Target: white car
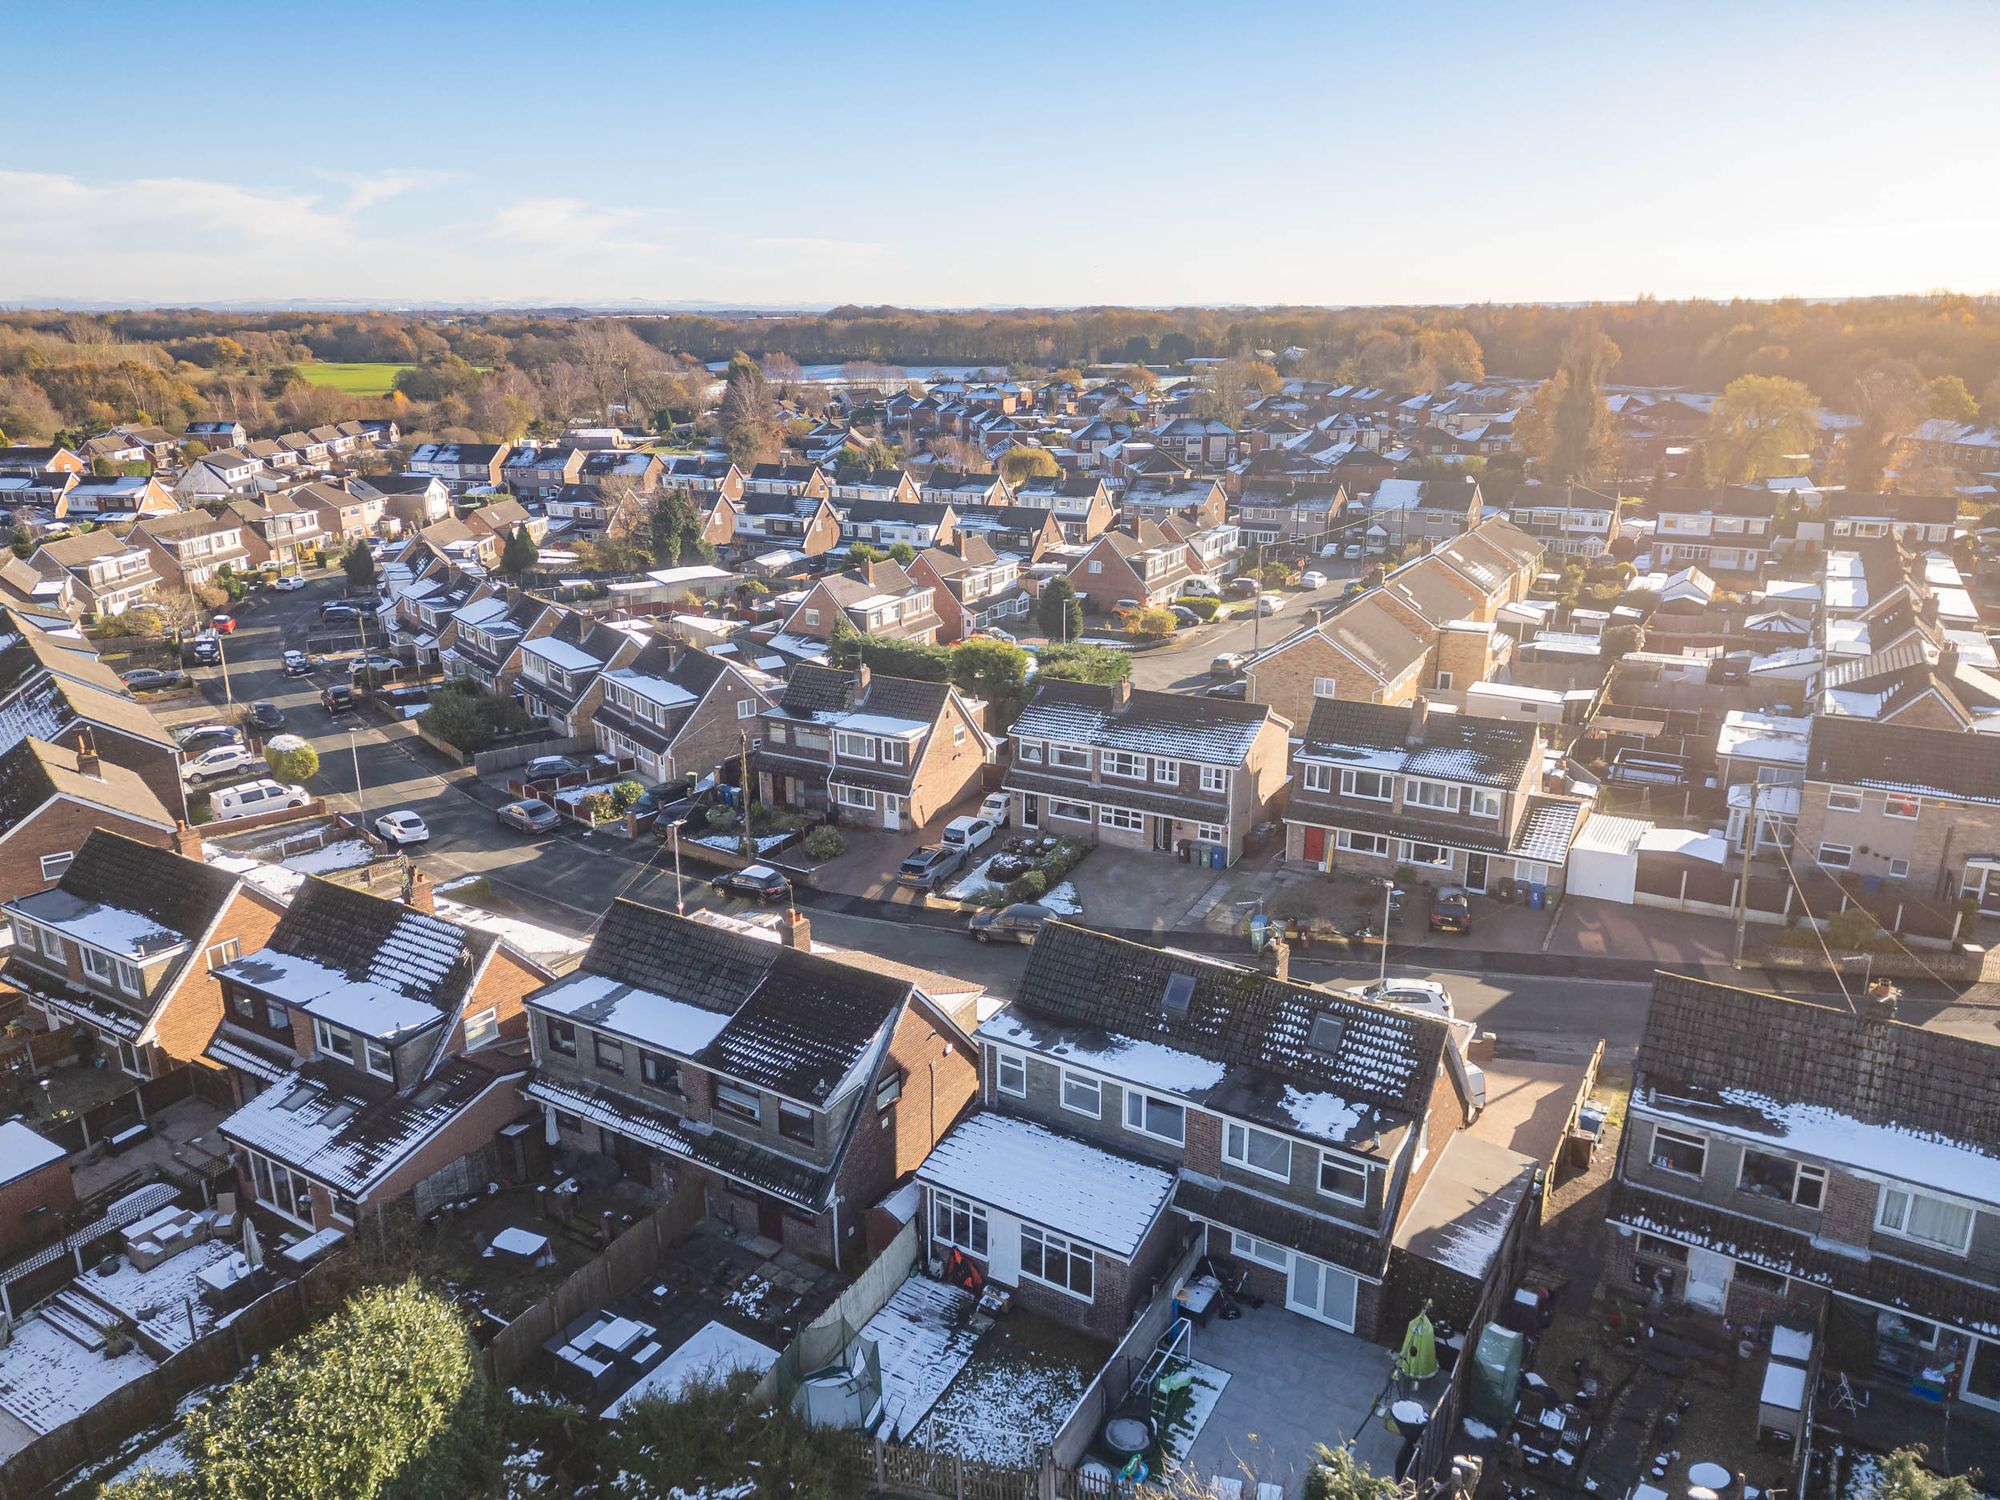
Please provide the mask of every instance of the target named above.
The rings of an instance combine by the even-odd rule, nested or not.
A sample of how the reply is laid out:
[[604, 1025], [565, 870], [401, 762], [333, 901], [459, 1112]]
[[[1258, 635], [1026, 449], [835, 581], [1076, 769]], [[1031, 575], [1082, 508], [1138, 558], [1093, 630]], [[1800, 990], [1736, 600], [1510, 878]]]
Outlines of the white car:
[[1008, 795], [1004, 792], [995, 792], [987, 795], [980, 805], [978, 816], [989, 821], [997, 828], [1008, 826], [1010, 814]]
[[1434, 981], [1404, 978], [1396, 978], [1348, 987], [1346, 992], [1360, 999], [1397, 1006], [1448, 1020], [1453, 1019], [1455, 1014], [1451, 996], [1443, 985]]
[[375, 830], [382, 839], [398, 847], [427, 842], [430, 836], [428, 829], [421, 817], [409, 810], [398, 810], [383, 815], [375, 821]]
[[1221, 598], [1222, 589], [1216, 579], [1210, 575], [1191, 575], [1180, 587], [1179, 591], [1181, 595], [1189, 597]]
[[283, 784], [268, 777], [216, 790], [211, 800], [211, 812], [217, 822], [272, 812], [285, 808], [304, 807], [311, 799], [303, 787]]
[[264, 759], [240, 744], [222, 745], [203, 751], [184, 764], [181, 769], [182, 780], [189, 788], [248, 769], [265, 769]]
[[1307, 570], [1301, 574], [1300, 581], [1301, 590], [1314, 591], [1325, 588], [1328, 581], [1325, 574], [1316, 570]]
[[1341, 554], [1344, 559], [1350, 561], [1362, 559], [1364, 552], [1362, 543], [1349, 543], [1342, 550]]
[[1277, 614], [1284, 607], [1285, 601], [1282, 596], [1265, 592], [1259, 596], [1257, 604], [1257, 612], [1260, 616], [1267, 617]]
[[274, 590], [287, 592], [300, 590], [306, 588], [306, 581], [298, 575], [284, 575], [275, 579], [271, 586]]
[[941, 834], [941, 841], [945, 847], [970, 853], [978, 849], [994, 836], [998, 826], [995, 822], [982, 815], [956, 817], [948, 822]]

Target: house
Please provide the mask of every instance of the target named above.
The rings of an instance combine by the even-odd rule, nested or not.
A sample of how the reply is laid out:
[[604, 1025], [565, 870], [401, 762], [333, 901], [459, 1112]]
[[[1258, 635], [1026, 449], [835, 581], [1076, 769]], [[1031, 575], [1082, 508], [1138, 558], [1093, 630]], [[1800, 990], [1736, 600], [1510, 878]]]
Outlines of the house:
[[1131, 688], [1129, 681], [1105, 685], [1043, 680], [1013, 727], [1014, 759], [1004, 782], [1014, 827], [1172, 855], [1184, 849], [1219, 867], [1237, 862], [1250, 829], [1271, 816], [1286, 779], [1285, 758], [1290, 725], [1264, 705]]
[[58, 570], [54, 577], [45, 576], [30, 560], [9, 552], [0, 556], [0, 607], [19, 608], [33, 614], [48, 614], [73, 619], [82, 609], [74, 577], [66, 570]]
[[1897, 1021], [1893, 993], [1872, 992], [1851, 1009], [1664, 974], [1655, 979], [1611, 1199], [1610, 1278], [1749, 1326], [1782, 1317], [1823, 1327], [1827, 1379], [1869, 1397], [1903, 1398], [1907, 1392], [1990, 1411], [2000, 1407], [2000, 1283], [1993, 1266], [2000, 1237], [2000, 1133], [1994, 1122], [1991, 1083], [2000, 1053], [1990, 1041]]
[[497, 1132], [523, 1114], [521, 1091], [529, 1066], [523, 998], [552, 976], [492, 934], [432, 915], [428, 881], [414, 871], [409, 906], [308, 875], [263, 945], [213, 969], [224, 993], [224, 1017], [208, 1053], [226, 1065], [241, 1103], [218, 1127], [237, 1152], [242, 1191], [259, 1205], [308, 1231], [355, 1229], [365, 1215], [414, 1191], [426, 1211], [425, 1183], [491, 1143]]
[[1949, 909], [1968, 897], [1982, 914], [2000, 914], [2000, 753], [1989, 735], [1820, 715], [1810, 721], [1794, 846], [1805, 859], [1833, 875], [1907, 887], [1913, 900]]
[[1822, 525], [1830, 543], [1860, 541], [1891, 536], [1910, 549], [1949, 546], [1957, 523], [1958, 501], [1955, 495], [1866, 494], [1835, 490], [1822, 493], [1823, 518]]
[[1248, 544], [1303, 549], [1313, 552], [1337, 537], [1336, 526], [1348, 499], [1339, 480], [1291, 477], [1246, 482], [1231, 515]]
[[1162, 524], [1173, 521], [1199, 531], [1223, 523], [1226, 509], [1226, 498], [1220, 482], [1214, 479], [1168, 478], [1137, 480], [1125, 488], [1118, 501], [1120, 523], [1128, 528], [1143, 520]]
[[511, 449], [511, 444], [451, 443], [431, 442], [417, 445], [412, 451], [405, 467], [407, 474], [440, 478], [456, 495], [471, 489], [500, 488], [504, 463]]
[[509, 493], [520, 499], [547, 501], [566, 486], [580, 483], [587, 453], [581, 448], [563, 445], [534, 446], [524, 445], [511, 451], [502, 466], [501, 481]]
[[793, 499], [826, 499], [831, 493], [831, 484], [825, 472], [815, 464], [762, 463], [754, 466], [744, 480], [744, 497], [781, 497]]
[[832, 479], [830, 497], [837, 502], [862, 501], [913, 503], [921, 498], [920, 486], [914, 477], [905, 469], [870, 469], [857, 465], [837, 468]]
[[1813, 707], [1815, 713], [1863, 718], [1908, 726], [1984, 732], [2000, 732], [2000, 674], [1970, 665], [1956, 640], [1933, 651], [1925, 640], [1909, 640], [1884, 652], [1838, 660], [1825, 667]]
[[1062, 528], [1063, 538], [1072, 543], [1087, 543], [1111, 527], [1116, 515], [1116, 508], [1101, 475], [1065, 473], [1057, 476], [1028, 478], [1017, 487], [1005, 503], [1050, 512]]
[[266, 466], [257, 458], [239, 448], [233, 447], [214, 451], [191, 462], [175, 483], [173, 493], [176, 499], [188, 504], [205, 504], [249, 492]]
[[602, 674], [609, 668], [629, 665], [639, 652], [642, 642], [633, 635], [583, 613], [557, 608], [560, 617], [551, 629], [530, 633], [521, 640], [519, 685], [528, 714], [547, 720], [562, 736], [587, 736], [603, 695]]
[[607, 669], [601, 676], [601, 692], [591, 729], [600, 750], [622, 763], [630, 762], [645, 781], [657, 785], [706, 775], [738, 752], [742, 734], [757, 732], [757, 717], [770, 704], [765, 689], [734, 662], [668, 638], [656, 638], [644, 646], [627, 664]]
[[1655, 564], [1662, 566], [1693, 563], [1712, 576], [1733, 575], [1761, 576], [1775, 545], [1779, 495], [1764, 488], [1731, 486], [1713, 490], [1665, 490], [1659, 498], [1653, 550]]
[[204, 420], [189, 422], [184, 431], [183, 440], [202, 443], [212, 450], [224, 447], [239, 447], [248, 440], [248, 432], [242, 423], [231, 420]]
[[325, 464], [331, 456], [331, 444], [325, 437], [316, 437], [309, 433], [293, 431], [282, 434], [276, 440], [280, 447], [292, 455], [295, 464], [302, 467], [315, 468]]
[[12, 607], [0, 613], [0, 751], [8, 751], [26, 737], [74, 748], [82, 736], [101, 761], [136, 773], [160, 804], [182, 816], [185, 812], [177, 748], [159, 719], [134, 699], [115, 673], [99, 661], [92, 645], [78, 633], [58, 633], [48, 619]]
[[1382, 589], [1368, 591], [1326, 619], [1303, 628], [1251, 657], [1245, 668], [1247, 701], [1265, 704], [1293, 724], [1306, 723], [1320, 699], [1405, 705], [1434, 680], [1430, 656], [1438, 634], [1434, 626], [1393, 603]]
[[794, 496], [752, 491], [733, 504], [733, 543], [746, 557], [774, 549], [808, 558], [820, 556], [840, 543], [842, 530], [839, 512], [825, 496]]
[[843, 542], [858, 542], [884, 549], [905, 544], [916, 549], [953, 544], [958, 516], [952, 503], [882, 500], [831, 501], [840, 517]]
[[468, 508], [463, 515], [464, 524], [474, 532], [485, 531], [497, 538], [503, 551], [506, 539], [522, 528], [538, 543], [546, 537], [549, 524], [545, 516], [531, 514], [518, 499], [504, 498]]
[[[1447, 1021], [1304, 984], [1274, 975], [1054, 922], [1039, 935], [1012, 1005], [981, 1025], [982, 1107], [948, 1132], [919, 1171], [928, 1255], [937, 1260], [957, 1250], [1029, 1309], [1108, 1338], [1119, 1337], [1187, 1238], [1243, 1271], [1249, 1294], [1312, 1321], [1394, 1345], [1404, 1332], [1395, 1285], [1418, 1246], [1416, 1209], [1434, 1175], [1462, 1176], [1460, 1159], [1487, 1144], [1462, 1139], [1475, 1099]], [[1470, 1310], [1505, 1275], [1535, 1165], [1504, 1150], [1500, 1167], [1473, 1190], [1466, 1220], [1486, 1223], [1486, 1255], [1425, 1265], [1415, 1280]], [[1457, 1278], [1470, 1283], [1461, 1299], [1443, 1289]]]
[[484, 526], [474, 526], [454, 515], [425, 527], [417, 536], [416, 543], [461, 569], [484, 572], [498, 567], [504, 544], [503, 537]]
[[82, 476], [90, 472], [89, 461], [73, 449], [60, 445], [0, 444], [0, 474], [48, 475], [59, 474]]
[[1228, 423], [1218, 418], [1200, 418], [1185, 416], [1171, 419], [1155, 430], [1152, 440], [1187, 464], [1198, 469], [1221, 469], [1236, 461], [1239, 438], [1236, 430]]
[[648, 452], [599, 450], [586, 453], [581, 479], [583, 483], [600, 489], [615, 488], [630, 494], [652, 494], [659, 489], [667, 467], [666, 462], [660, 455]]
[[918, 498], [926, 503], [961, 505], [998, 506], [1010, 503], [1010, 488], [1005, 480], [996, 474], [973, 474], [942, 468], [933, 468], [920, 483]]
[[978, 784], [997, 747], [981, 726], [979, 710], [952, 685], [873, 674], [864, 664], [851, 672], [805, 663], [794, 668], [781, 695], [764, 709], [756, 737], [756, 772], [762, 800], [769, 805], [818, 811], [834, 806], [845, 823], [893, 830], [921, 828]]
[[744, 476], [734, 463], [724, 458], [684, 456], [669, 459], [660, 480], [665, 487], [682, 489], [698, 500], [720, 498], [736, 503], [746, 493]]
[[832, 638], [837, 622], [844, 619], [855, 631], [928, 645], [936, 643], [943, 626], [936, 608], [934, 588], [918, 582], [897, 562], [882, 560], [816, 580], [786, 618], [771, 644], [782, 651], [793, 639], [822, 644]]
[[992, 628], [1018, 629], [1032, 612], [1033, 600], [1019, 578], [1019, 558], [997, 553], [981, 534], [963, 534], [952, 548], [933, 547], [919, 554], [907, 568], [913, 581], [932, 588], [935, 607], [942, 622], [941, 642], [951, 644]]
[[1444, 542], [1472, 528], [1480, 519], [1482, 502], [1477, 480], [1469, 476], [1459, 479], [1409, 480], [1388, 477], [1376, 485], [1368, 501], [1368, 537], [1374, 539], [1378, 528], [1389, 546]]
[[[331, 542], [351, 542], [364, 539], [375, 533], [387, 511], [388, 502], [386, 493], [371, 486], [349, 490], [324, 482], [311, 482], [290, 492], [290, 499], [298, 506], [316, 511], [320, 530]], [[416, 476], [427, 480], [424, 493], [428, 494], [428, 482], [437, 476]], [[427, 512], [428, 503], [416, 509]]]
[[240, 524], [251, 567], [292, 570], [316, 561], [320, 546], [326, 541], [318, 510], [302, 505], [290, 494], [277, 492], [254, 499], [231, 500], [222, 514]]
[[271, 472], [293, 470], [300, 466], [301, 461], [298, 455], [275, 439], [254, 439], [242, 446], [241, 452], [244, 457], [258, 466], [259, 470]]
[[62, 537], [39, 546], [28, 560], [44, 578], [68, 583], [82, 612], [101, 619], [115, 617], [148, 598], [162, 581], [153, 566], [154, 551], [141, 542], [121, 540], [107, 529]]
[[563, 614], [538, 597], [513, 588], [500, 588], [490, 582], [481, 584], [433, 630], [438, 642], [441, 669], [447, 677], [466, 677], [488, 691], [511, 694], [520, 678], [522, 641], [553, 630]]
[[450, 490], [440, 478], [424, 475], [385, 475], [370, 477], [352, 477], [347, 482], [348, 492], [364, 501], [379, 500], [382, 506], [381, 518], [392, 525], [388, 528], [402, 534], [417, 532], [451, 514]]
[[55, 518], [73, 524], [88, 522], [101, 525], [121, 525], [144, 518], [172, 516], [181, 510], [171, 492], [150, 476], [120, 476], [80, 477], [58, 498], [54, 510]]
[[1551, 553], [1595, 559], [1604, 554], [1620, 534], [1621, 504], [1616, 496], [1606, 495], [1575, 485], [1553, 485], [1531, 480], [1518, 486], [1508, 504], [1508, 516], [1515, 526], [1542, 542]]
[[602, 1152], [656, 1192], [701, 1191], [708, 1211], [746, 1236], [760, 1235], [835, 1267], [858, 1262], [861, 1214], [918, 1165], [978, 1089], [978, 1049], [901, 965], [816, 954], [806, 919], [794, 913], [782, 923], [777, 941], [620, 898], [607, 912], [577, 970], [530, 995], [535, 1071], [525, 1093], [544, 1110], [559, 1144], [579, 1152]]
[[222, 989], [214, 975], [228, 961], [264, 946], [279, 919], [280, 903], [240, 877], [157, 844], [103, 828], [89, 834], [53, 886], [10, 898], [4, 904], [15, 938], [1, 973], [28, 998], [28, 1015], [47, 1030], [81, 1029], [107, 1062], [135, 1079], [159, 1079], [192, 1065], [202, 1092], [215, 1097], [224, 1081], [202, 1057], [222, 1016]]
[[82, 729], [70, 745], [53, 744], [27, 735], [0, 753], [0, 901], [37, 891], [58, 881], [93, 828], [101, 828], [163, 847], [173, 847], [178, 818], [133, 770], [103, 761], [95, 752], [88, 729]]
[[1185, 543], [1150, 521], [1139, 521], [1134, 532], [1106, 532], [1090, 543], [1069, 567], [1068, 579], [1084, 607], [1107, 613], [1122, 608], [1169, 604], [1178, 597], [1184, 584], [1195, 572]]
[[1016, 504], [1002, 507], [979, 507], [957, 512], [956, 531], [961, 543], [973, 535], [982, 538], [996, 554], [1011, 554], [1026, 565], [1042, 559], [1050, 550], [1064, 545], [1064, 533], [1055, 516], [1050, 512]]
[[1321, 699], [1291, 760], [1291, 792], [1285, 810], [1287, 859], [1334, 874], [1385, 876], [1411, 866], [1438, 884], [1456, 884], [1478, 893], [1498, 888], [1503, 881], [1524, 888], [1561, 888], [1571, 844], [1588, 811], [1583, 799], [1542, 793], [1543, 745], [1536, 725], [1435, 710], [1420, 696], [1405, 706]]
[[240, 517], [227, 510], [217, 517], [204, 510], [193, 510], [138, 523], [127, 540], [145, 547], [152, 568], [166, 588], [178, 593], [206, 586], [223, 569], [238, 572], [254, 571], [250, 551], [245, 539], [246, 526]]

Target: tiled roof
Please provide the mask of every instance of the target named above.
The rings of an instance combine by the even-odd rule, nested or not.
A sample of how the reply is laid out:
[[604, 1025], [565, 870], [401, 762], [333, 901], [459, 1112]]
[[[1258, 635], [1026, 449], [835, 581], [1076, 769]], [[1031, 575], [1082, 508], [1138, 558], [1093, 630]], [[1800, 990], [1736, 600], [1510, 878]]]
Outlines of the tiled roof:
[[1388, 705], [1329, 699], [1317, 700], [1299, 750], [1300, 757], [1378, 771], [1505, 788], [1517, 786], [1539, 744], [1534, 728], [1465, 714], [1429, 710], [1421, 701], [1411, 705]]
[[199, 938], [222, 911], [239, 884], [238, 877], [214, 866], [98, 828], [89, 835], [64, 873], [56, 889], [78, 902], [140, 914], [187, 942]]
[[1012, 729], [1017, 739], [1042, 739], [1224, 765], [1242, 765], [1272, 713], [1266, 705], [1217, 699], [1195, 698], [1169, 692], [1134, 689], [1122, 706], [1112, 686], [1044, 679]]
[[1807, 780], [1904, 792], [1950, 800], [1989, 804], [2000, 803], [2000, 755], [1990, 737], [1951, 730], [1881, 724], [1870, 720], [1820, 715], [1813, 718], [1807, 745], [1805, 772]]

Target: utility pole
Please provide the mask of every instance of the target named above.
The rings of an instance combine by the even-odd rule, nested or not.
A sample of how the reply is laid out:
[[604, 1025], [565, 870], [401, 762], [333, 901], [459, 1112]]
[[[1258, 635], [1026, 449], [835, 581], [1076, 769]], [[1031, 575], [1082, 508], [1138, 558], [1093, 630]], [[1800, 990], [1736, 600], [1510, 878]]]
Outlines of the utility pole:
[[682, 823], [677, 820], [670, 828], [676, 887], [676, 910], [679, 915], [685, 916], [685, 903], [680, 854], [680, 834]]
[[1732, 967], [1738, 970], [1742, 969], [1747, 925], [1748, 891], [1751, 857], [1757, 840], [1759, 805], [1762, 780], [1760, 769], [1751, 786], [1748, 821], [1742, 858], [1740, 863], [1736, 904], [1736, 921]]
[[224, 633], [211, 627], [218, 650], [218, 658], [225, 695], [225, 704], [233, 707], [233, 693], [230, 679]]
[[741, 851], [745, 858], [753, 856], [757, 846], [751, 824], [751, 785], [749, 775], [749, 740], [747, 731], [739, 731], [739, 774], [743, 828]]
[[348, 733], [356, 783], [355, 793], [357, 821], [365, 821], [365, 812], [362, 779], [358, 756], [358, 745], [355, 727], [349, 726]]
[[1382, 928], [1382, 943], [1378, 976], [1378, 982], [1386, 983], [1386, 968], [1392, 900], [1397, 891], [1392, 878], [1384, 878], [1382, 882], [1384, 893], [1384, 916]]

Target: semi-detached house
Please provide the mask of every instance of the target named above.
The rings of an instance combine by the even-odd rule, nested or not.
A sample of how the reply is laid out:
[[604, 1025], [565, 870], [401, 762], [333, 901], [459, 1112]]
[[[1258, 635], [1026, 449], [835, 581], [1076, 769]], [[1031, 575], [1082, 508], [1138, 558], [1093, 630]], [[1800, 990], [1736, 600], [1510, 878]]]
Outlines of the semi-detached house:
[[664, 1194], [698, 1190], [714, 1216], [837, 1268], [858, 1253], [862, 1214], [920, 1162], [978, 1089], [975, 1043], [923, 992], [918, 974], [893, 963], [815, 953], [808, 923], [794, 912], [783, 921], [777, 941], [620, 898], [609, 909], [578, 969], [529, 996], [536, 1070], [525, 1091], [546, 1113], [562, 1146], [611, 1156], [629, 1176]]
[[655, 785], [707, 774], [737, 753], [744, 733], [756, 733], [757, 715], [768, 706], [767, 690], [732, 662], [672, 639], [654, 639], [627, 663], [604, 671], [591, 729], [599, 749], [620, 762], [633, 765], [641, 778]]
[[602, 675], [608, 669], [629, 665], [638, 654], [644, 641], [637, 636], [578, 612], [558, 611], [560, 617], [552, 629], [531, 634], [522, 640], [519, 655], [521, 674], [518, 680], [527, 713], [546, 720], [564, 736], [579, 736], [591, 733], [591, 724], [603, 694]]
[[1241, 857], [1248, 831], [1267, 818], [1284, 784], [1289, 723], [1264, 705], [1133, 689], [1127, 681], [1103, 685], [1044, 680], [1013, 727], [1014, 759], [1004, 783], [1014, 826], [1099, 843], [1179, 855], [1226, 867]]
[[1475, 1111], [1473, 1083], [1445, 1020], [1054, 922], [1040, 933], [1013, 1005], [981, 1025], [983, 1107], [949, 1132], [920, 1170], [926, 1239], [933, 1259], [958, 1251], [1032, 1310], [1110, 1338], [1118, 1336], [1187, 1240], [1242, 1269], [1254, 1294], [1314, 1322], [1388, 1342], [1400, 1337], [1406, 1316], [1395, 1290], [1403, 1256], [1426, 1257], [1413, 1215], [1433, 1177], [1477, 1184], [1446, 1238], [1466, 1254], [1425, 1268], [1424, 1288], [1466, 1322], [1507, 1269], [1535, 1167], [1527, 1157], [1459, 1135]]

